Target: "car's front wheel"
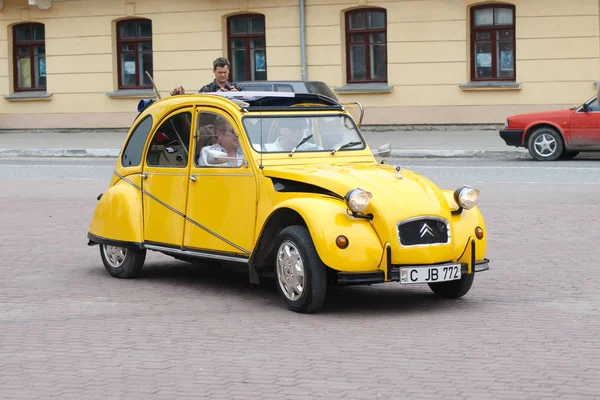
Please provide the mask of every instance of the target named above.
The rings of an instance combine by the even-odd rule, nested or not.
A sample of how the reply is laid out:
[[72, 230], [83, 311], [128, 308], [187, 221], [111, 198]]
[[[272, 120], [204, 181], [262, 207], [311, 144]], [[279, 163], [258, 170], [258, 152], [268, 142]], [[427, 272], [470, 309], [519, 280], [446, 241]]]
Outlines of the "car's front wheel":
[[469, 274], [463, 274], [460, 280], [449, 281], [447, 282], [432, 283], [428, 284], [432, 291], [437, 295], [441, 297], [448, 298], [460, 298], [468, 293], [473, 283], [474, 279], [475, 273]]
[[530, 154], [535, 160], [542, 161], [555, 161], [563, 154], [564, 146], [561, 135], [553, 128], [543, 127], [535, 130], [528, 139], [528, 150]]
[[317, 253], [310, 235], [306, 227], [296, 225], [284, 228], [279, 235], [277, 240], [275, 258], [276, 279], [278, 291], [289, 309], [301, 313], [312, 313], [321, 307], [325, 299], [327, 284], [326, 267], [319, 257]]
[[103, 263], [106, 269], [111, 276], [125, 279], [138, 277], [145, 261], [146, 250], [138, 250], [122, 247], [100, 244], [100, 252]]

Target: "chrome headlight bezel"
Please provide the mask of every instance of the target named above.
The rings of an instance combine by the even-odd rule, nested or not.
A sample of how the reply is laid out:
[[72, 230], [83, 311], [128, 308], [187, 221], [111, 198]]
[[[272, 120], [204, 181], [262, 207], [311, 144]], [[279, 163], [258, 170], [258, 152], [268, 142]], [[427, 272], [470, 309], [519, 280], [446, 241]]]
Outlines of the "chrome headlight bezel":
[[465, 185], [458, 188], [454, 193], [454, 198], [459, 207], [468, 211], [478, 205], [478, 198], [480, 191], [469, 186]]
[[347, 207], [354, 213], [361, 213], [366, 210], [372, 198], [372, 193], [365, 191], [360, 188], [355, 188], [357, 189], [350, 190], [344, 197]]
[[506, 119], [504, 125], [504, 129], [507, 129], [509, 126], [509, 121], [510, 120]]

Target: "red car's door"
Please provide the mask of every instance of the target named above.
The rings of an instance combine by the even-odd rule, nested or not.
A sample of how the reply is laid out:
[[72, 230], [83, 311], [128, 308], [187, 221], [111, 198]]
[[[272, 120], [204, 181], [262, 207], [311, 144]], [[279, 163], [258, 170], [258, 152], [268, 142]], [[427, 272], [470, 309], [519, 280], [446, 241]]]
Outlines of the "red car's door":
[[600, 106], [596, 98], [592, 101], [588, 102], [587, 110], [585, 110], [583, 106], [576, 110], [572, 115], [570, 123], [570, 147], [585, 148], [595, 147], [600, 149]]

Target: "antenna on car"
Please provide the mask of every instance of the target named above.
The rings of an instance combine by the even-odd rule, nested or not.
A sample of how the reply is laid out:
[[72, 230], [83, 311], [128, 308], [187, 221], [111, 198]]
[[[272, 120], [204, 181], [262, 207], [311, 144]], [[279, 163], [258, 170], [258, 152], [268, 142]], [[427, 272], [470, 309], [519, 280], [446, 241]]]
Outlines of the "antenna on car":
[[161, 99], [161, 96], [158, 90], [152, 77], [148, 71], [145, 71], [146, 76], [147, 76], [152, 84], [154, 90], [157, 95], [158, 98]]

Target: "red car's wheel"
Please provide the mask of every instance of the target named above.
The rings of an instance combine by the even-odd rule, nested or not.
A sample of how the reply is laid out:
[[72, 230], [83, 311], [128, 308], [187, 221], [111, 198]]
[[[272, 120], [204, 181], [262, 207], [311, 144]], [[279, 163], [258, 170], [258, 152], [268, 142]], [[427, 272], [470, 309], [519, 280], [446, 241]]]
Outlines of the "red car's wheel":
[[555, 129], [547, 127], [543, 127], [535, 130], [530, 136], [528, 142], [528, 151], [535, 160], [542, 161], [553, 161], [558, 159], [563, 154], [564, 148], [563, 140], [560, 134]]

